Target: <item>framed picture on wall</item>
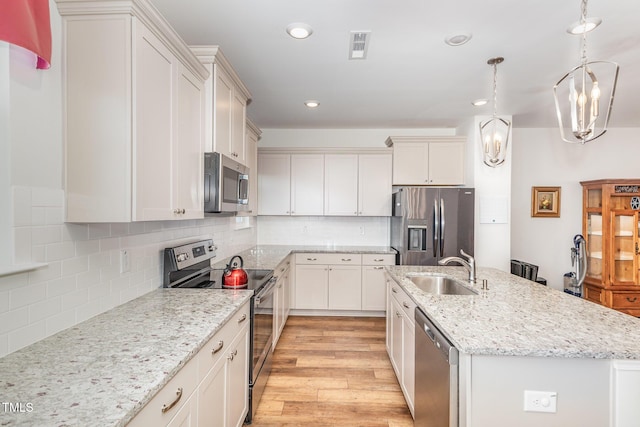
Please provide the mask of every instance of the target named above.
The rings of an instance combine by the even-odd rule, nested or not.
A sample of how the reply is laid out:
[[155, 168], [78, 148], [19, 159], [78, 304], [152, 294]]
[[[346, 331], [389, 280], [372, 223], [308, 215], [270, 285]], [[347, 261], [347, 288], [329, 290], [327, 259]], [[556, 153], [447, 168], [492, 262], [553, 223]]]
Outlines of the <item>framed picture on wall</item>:
[[532, 187], [531, 206], [531, 217], [560, 217], [560, 201], [561, 187]]

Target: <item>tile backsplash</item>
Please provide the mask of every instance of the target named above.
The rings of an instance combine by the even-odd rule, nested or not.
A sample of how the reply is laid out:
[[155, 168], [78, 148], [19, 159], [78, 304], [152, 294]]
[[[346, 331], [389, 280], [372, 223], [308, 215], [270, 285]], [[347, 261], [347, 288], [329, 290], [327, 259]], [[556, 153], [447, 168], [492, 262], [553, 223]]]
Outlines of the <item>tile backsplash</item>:
[[260, 216], [258, 220], [258, 229], [257, 238], [258, 244], [322, 245], [332, 246], [337, 245], [380, 246], [389, 246], [389, 217], [363, 217], [303, 216]]
[[[217, 258], [221, 259], [256, 245], [256, 218], [216, 217], [197, 220], [126, 223], [73, 224], [64, 222], [64, 192], [59, 189], [28, 187], [12, 187], [14, 263], [45, 262], [48, 266], [29, 272], [0, 277], [0, 357], [74, 325], [162, 286], [162, 248], [197, 239], [212, 238], [218, 247]], [[130, 262], [130, 272], [120, 273], [120, 250], [128, 251]]]

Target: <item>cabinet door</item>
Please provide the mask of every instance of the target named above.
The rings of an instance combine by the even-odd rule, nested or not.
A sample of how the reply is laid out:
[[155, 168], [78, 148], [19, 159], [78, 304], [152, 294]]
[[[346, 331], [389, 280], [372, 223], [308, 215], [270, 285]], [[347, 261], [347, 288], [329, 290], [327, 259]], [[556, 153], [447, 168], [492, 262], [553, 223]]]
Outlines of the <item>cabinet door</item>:
[[328, 265], [299, 265], [296, 267], [295, 290], [295, 309], [328, 309]]
[[238, 92], [234, 90], [232, 101], [232, 122], [231, 145], [230, 151], [231, 157], [242, 164], [246, 164], [245, 146], [246, 124], [246, 101]]
[[402, 380], [401, 384], [405, 394], [405, 398], [412, 414], [414, 413], [414, 385], [415, 381], [414, 377], [415, 373], [415, 340], [414, 336], [415, 330], [415, 323], [405, 315], [403, 316], [402, 329], [403, 340], [402, 351], [402, 356], [403, 360], [402, 365]]
[[248, 205], [250, 209], [246, 212], [238, 212], [238, 216], [256, 216], [258, 212], [258, 182], [257, 151], [258, 137], [252, 130], [247, 130], [246, 135], [246, 149], [245, 158], [246, 164], [249, 168], [249, 200]]
[[638, 249], [638, 241], [637, 237], [638, 229], [638, 213], [626, 212], [612, 211], [611, 214], [612, 219], [611, 224], [612, 237], [611, 244], [611, 279], [612, 285], [634, 285], [637, 283], [638, 267], [637, 257]]
[[392, 190], [392, 154], [363, 154], [359, 155], [358, 172], [358, 215], [363, 216], [391, 216]]
[[301, 154], [299, 155], [291, 155], [291, 215], [324, 215], [324, 155], [320, 154]]
[[195, 427], [198, 425], [197, 421], [198, 402], [195, 392], [181, 408], [175, 416], [167, 425], [167, 427]]
[[221, 357], [213, 366], [199, 385], [198, 392], [199, 409], [198, 412], [198, 425], [202, 426], [221, 427], [225, 427], [225, 418], [227, 417], [225, 400], [226, 394], [227, 372], [226, 366], [227, 362], [226, 357]]
[[362, 310], [386, 310], [386, 286], [385, 271], [383, 266], [362, 266]]
[[360, 266], [346, 265], [331, 265], [329, 268], [329, 309], [356, 310], [361, 310], [362, 304], [362, 274]]
[[285, 296], [284, 287], [284, 277], [279, 277], [277, 281], [275, 286], [274, 307], [273, 337], [273, 348], [275, 349], [280, 333], [284, 317], [284, 300]]
[[258, 215], [290, 215], [291, 208], [290, 207], [291, 178], [290, 173], [290, 155], [286, 154], [260, 154], [258, 157], [258, 194], [260, 195], [258, 201]]
[[324, 193], [325, 197], [324, 206], [324, 215], [350, 216], [354, 216], [358, 214], [358, 155], [340, 154], [333, 155], [325, 154], [324, 177]]
[[176, 136], [173, 146], [173, 152], [175, 176], [174, 185], [174, 195], [176, 199], [174, 203], [174, 208], [184, 212], [173, 216], [177, 218], [182, 219], [204, 218], [203, 205], [203, 153], [204, 113], [204, 84], [183, 66], [179, 64], [178, 68], [176, 122]]
[[226, 425], [228, 427], [238, 427], [242, 426], [248, 411], [248, 389], [249, 367], [249, 329], [247, 324], [242, 330], [232, 344], [231, 349], [227, 358], [228, 369], [227, 384], [226, 388], [227, 392], [226, 398], [228, 415]]
[[214, 67], [214, 103], [213, 107], [214, 121], [214, 151], [218, 152], [227, 156], [232, 157], [231, 153], [232, 129], [232, 106], [234, 102], [234, 95], [233, 82], [221, 68], [217, 63]]
[[395, 142], [393, 146], [393, 185], [424, 185], [428, 184], [429, 147], [428, 143], [403, 143]]
[[402, 381], [402, 373], [403, 353], [402, 349], [403, 343], [403, 317], [402, 310], [395, 299], [391, 298], [391, 317], [390, 315], [391, 324], [390, 333], [391, 331], [390, 344], [390, 359], [400, 384]]
[[429, 159], [428, 163], [429, 179], [428, 185], [464, 185], [465, 144], [462, 142], [431, 142], [429, 145]]
[[139, 21], [135, 20], [134, 33], [134, 82], [133, 86], [134, 96], [134, 146], [133, 189], [133, 221], [161, 220], [173, 218], [173, 180], [172, 168], [173, 114], [172, 110], [176, 69], [175, 58], [163, 43]]

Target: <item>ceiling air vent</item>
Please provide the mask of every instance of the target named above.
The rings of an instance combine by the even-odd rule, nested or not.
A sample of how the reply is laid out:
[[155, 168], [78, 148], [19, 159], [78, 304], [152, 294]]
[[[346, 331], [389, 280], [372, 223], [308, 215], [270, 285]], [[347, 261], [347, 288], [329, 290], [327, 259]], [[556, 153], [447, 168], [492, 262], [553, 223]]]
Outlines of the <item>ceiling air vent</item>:
[[368, 45], [371, 34], [371, 31], [351, 31], [350, 34], [350, 40], [349, 59], [365, 59], [367, 54]]

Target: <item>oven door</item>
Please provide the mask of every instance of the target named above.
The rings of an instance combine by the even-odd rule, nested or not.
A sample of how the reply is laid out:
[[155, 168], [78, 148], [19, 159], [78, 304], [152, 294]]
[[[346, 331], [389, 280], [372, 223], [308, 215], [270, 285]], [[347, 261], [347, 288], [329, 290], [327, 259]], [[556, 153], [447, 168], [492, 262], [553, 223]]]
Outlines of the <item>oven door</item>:
[[267, 283], [263, 289], [254, 297], [253, 312], [253, 330], [252, 339], [253, 355], [251, 384], [255, 384], [258, 376], [266, 358], [271, 350], [273, 339], [274, 301], [276, 279], [272, 278]]

